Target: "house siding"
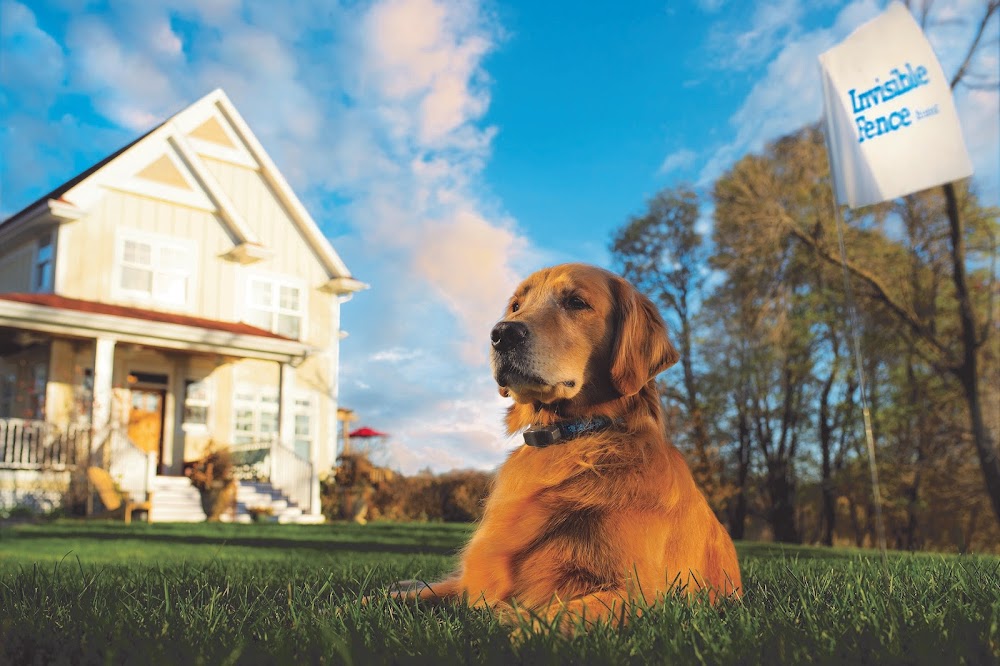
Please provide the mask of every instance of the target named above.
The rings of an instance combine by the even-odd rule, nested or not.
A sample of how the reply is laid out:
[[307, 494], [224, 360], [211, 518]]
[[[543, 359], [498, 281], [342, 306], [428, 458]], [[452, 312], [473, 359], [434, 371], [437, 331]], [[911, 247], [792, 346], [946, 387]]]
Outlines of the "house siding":
[[75, 421], [74, 407], [75, 387], [81, 378], [76, 371], [78, 344], [75, 340], [56, 339], [51, 342], [48, 371], [48, 382], [46, 392], [46, 421], [57, 424], [67, 424]]
[[[190, 315], [236, 322], [232, 299], [235, 292], [237, 266], [219, 257], [233, 247], [219, 220], [211, 213], [122, 192], [109, 191], [86, 217], [61, 229], [60, 242], [68, 243], [68, 255], [87, 259], [73, 261], [63, 268], [62, 296], [167, 310], [171, 307], [122, 296], [116, 292], [113, 285], [119, 230], [131, 230], [192, 241], [197, 249], [197, 265], [189, 290], [188, 307], [175, 309]], [[98, 265], [103, 270], [93, 270]]]
[[312, 286], [316, 286], [328, 280], [326, 272], [273, 190], [259, 171], [209, 158], [202, 157], [211, 172], [230, 197], [235, 208], [265, 247], [274, 252], [274, 257], [254, 265], [278, 273], [297, 276], [306, 280]]
[[10, 248], [0, 248], [0, 292], [26, 292], [31, 291], [31, 280], [34, 257], [35, 239], [30, 239], [19, 243]]

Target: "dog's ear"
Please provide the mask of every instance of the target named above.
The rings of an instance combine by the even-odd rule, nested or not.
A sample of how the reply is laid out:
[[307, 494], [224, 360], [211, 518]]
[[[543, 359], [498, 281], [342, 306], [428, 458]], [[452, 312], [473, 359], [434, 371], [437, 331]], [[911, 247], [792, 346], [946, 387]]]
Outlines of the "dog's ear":
[[617, 326], [611, 352], [610, 376], [613, 385], [620, 394], [625, 396], [637, 394], [640, 389], [662, 371], [676, 363], [681, 357], [669, 340], [665, 324], [654, 304], [625, 280], [615, 277], [612, 283], [612, 293], [616, 299]]

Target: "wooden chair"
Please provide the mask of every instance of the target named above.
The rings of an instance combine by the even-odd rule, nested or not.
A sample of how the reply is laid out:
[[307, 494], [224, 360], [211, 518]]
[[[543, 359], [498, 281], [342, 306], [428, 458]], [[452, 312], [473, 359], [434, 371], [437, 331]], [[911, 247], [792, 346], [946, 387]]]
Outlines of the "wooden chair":
[[87, 473], [88, 478], [100, 497], [103, 504], [108, 511], [114, 511], [124, 505], [124, 520], [126, 524], [130, 524], [133, 511], [145, 511], [149, 514], [152, 505], [151, 498], [143, 502], [138, 502], [132, 499], [127, 492], [119, 490], [108, 472], [102, 468], [93, 466], [88, 468]]

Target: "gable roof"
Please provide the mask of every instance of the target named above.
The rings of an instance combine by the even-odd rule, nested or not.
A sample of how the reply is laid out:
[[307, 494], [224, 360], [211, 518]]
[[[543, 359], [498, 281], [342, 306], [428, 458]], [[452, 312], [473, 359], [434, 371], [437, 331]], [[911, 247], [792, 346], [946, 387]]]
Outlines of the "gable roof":
[[30, 211], [50, 200], [60, 200], [65, 193], [126, 151], [131, 148], [161, 127], [163, 122], [136, 139], [69, 180], [62, 184], [4, 220], [0, 221], [0, 229], [22, 218]]
[[21, 221], [33, 218], [42, 208], [69, 207], [84, 210], [89, 208], [103, 195], [105, 186], [135, 172], [135, 167], [156, 159], [165, 148], [175, 163], [186, 171], [184, 178], [197, 182], [204, 194], [196, 195], [212, 208], [221, 220], [234, 243], [233, 257], [259, 258], [267, 253], [253, 231], [236, 209], [201, 157], [201, 153], [257, 169], [271, 187], [305, 241], [327, 273], [329, 290], [340, 293], [350, 293], [367, 287], [352, 277], [346, 265], [326, 238], [222, 89], [216, 89], [122, 148], [0, 223], [0, 234], [9, 231]]

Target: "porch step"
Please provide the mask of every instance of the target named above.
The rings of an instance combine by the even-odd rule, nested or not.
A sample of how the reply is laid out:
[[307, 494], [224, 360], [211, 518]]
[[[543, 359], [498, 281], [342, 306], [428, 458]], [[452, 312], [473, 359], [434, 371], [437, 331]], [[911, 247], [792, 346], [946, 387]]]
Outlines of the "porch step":
[[[153, 506], [150, 518], [152, 522], [201, 522], [208, 518], [202, 509], [200, 492], [191, 483], [187, 477], [165, 476], [156, 476], [153, 485]], [[253, 522], [249, 508], [269, 507], [272, 513], [264, 520], [282, 523], [323, 523], [323, 515], [316, 516], [308, 515], [279, 490], [265, 482], [238, 481], [235, 522], [246, 523]], [[220, 519], [226, 523], [234, 520], [228, 514], [224, 514]]]
[[252, 522], [250, 508], [270, 508], [272, 514], [264, 519], [272, 522], [287, 523], [312, 523], [323, 522], [323, 517], [306, 515], [299, 507], [279, 490], [274, 488], [270, 483], [262, 482], [240, 481], [237, 493], [237, 501], [236, 522]]
[[158, 476], [153, 481], [153, 500], [150, 518], [151, 522], [201, 522], [206, 520], [206, 516], [202, 508], [200, 494], [187, 477], [179, 476]]

